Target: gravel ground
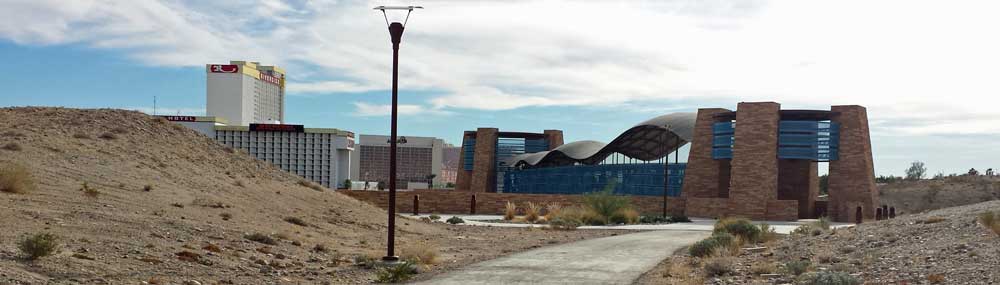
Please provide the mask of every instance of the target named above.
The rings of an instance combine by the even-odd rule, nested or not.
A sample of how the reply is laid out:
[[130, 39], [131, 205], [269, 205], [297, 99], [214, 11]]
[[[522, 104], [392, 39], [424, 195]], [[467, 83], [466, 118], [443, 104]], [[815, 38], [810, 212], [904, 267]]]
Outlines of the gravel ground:
[[[706, 260], [689, 257], [685, 251], [680, 251], [641, 278], [637, 284], [779, 284], [795, 282], [795, 277], [782, 270], [783, 264], [793, 260], [809, 260], [812, 265], [810, 271], [836, 271], [847, 272], [870, 284], [930, 284], [934, 281], [940, 284], [1000, 284], [1000, 237], [976, 222], [977, 214], [987, 211], [1000, 211], [1000, 201], [991, 201], [971, 205], [941, 209], [919, 214], [902, 216], [892, 220], [865, 223], [853, 228], [839, 229], [816, 236], [792, 235], [766, 245], [767, 249], [760, 252], [743, 251], [736, 259], [732, 267], [733, 272], [717, 277], [707, 277], [702, 267]], [[772, 264], [778, 276], [762, 277], [751, 272], [751, 266], [760, 267]]]
[[[376, 272], [355, 262], [356, 257], [384, 255], [386, 228], [384, 210], [328, 190], [318, 191], [299, 184], [300, 178], [240, 152], [228, 149], [191, 130], [137, 112], [117, 110], [87, 110], [56, 108], [0, 108], [0, 145], [17, 144], [20, 148], [0, 149], [0, 167], [16, 163], [28, 168], [38, 188], [24, 194], [0, 193], [0, 284], [137, 284], [141, 283], [180, 284], [191, 280], [204, 284], [332, 284], [370, 283]], [[552, 231], [537, 229], [456, 226], [398, 218], [397, 249], [404, 255], [422, 248], [438, 251], [438, 263], [421, 268], [420, 278], [463, 265], [537, 247], [627, 232], [623, 231]], [[45, 232], [57, 235], [61, 244], [55, 254], [33, 262], [24, 260], [15, 243], [26, 235]], [[275, 238], [273, 245], [250, 241], [243, 237], [254, 232]], [[91, 197], [80, 190], [85, 182], [100, 193]], [[286, 221], [290, 218], [302, 220], [299, 224]], [[314, 250], [320, 244], [326, 250]]]

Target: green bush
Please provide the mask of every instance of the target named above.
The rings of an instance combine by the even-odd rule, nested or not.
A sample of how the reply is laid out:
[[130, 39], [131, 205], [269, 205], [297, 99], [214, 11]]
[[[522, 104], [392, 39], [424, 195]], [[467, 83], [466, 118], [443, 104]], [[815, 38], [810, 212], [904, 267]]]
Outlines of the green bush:
[[806, 284], [821, 285], [859, 285], [863, 283], [857, 278], [845, 272], [831, 271], [823, 271], [805, 275], [802, 279]]
[[733, 271], [734, 263], [731, 258], [713, 258], [707, 261], [706, 261], [703, 268], [704, 268], [706, 275], [711, 277], [720, 276], [724, 275]]
[[454, 216], [446, 220], [447, 223], [452, 224], [458, 224], [466, 222], [462, 219], [456, 216]]
[[671, 216], [668, 222], [673, 223], [689, 223], [693, 221], [686, 216]]
[[636, 224], [639, 220], [639, 213], [635, 210], [631, 208], [623, 208], [616, 212], [611, 215], [608, 220], [613, 224]]
[[669, 223], [670, 219], [669, 217], [655, 216], [641, 216], [639, 220], [640, 223], [645, 224], [667, 223]]
[[435, 220], [439, 220], [442, 218], [439, 215], [433, 214], [429, 216], [429, 219], [432, 220], [437, 221]]
[[249, 234], [243, 237], [248, 240], [270, 245], [276, 245], [277, 241], [273, 238], [268, 235], [267, 235], [260, 233], [252, 233], [254, 234]]
[[606, 186], [604, 190], [595, 192], [588, 193], [583, 195], [582, 200], [584, 205], [596, 213], [604, 220], [603, 224], [607, 224], [611, 216], [620, 211], [627, 208], [632, 208], [630, 200], [627, 196], [616, 195], [612, 192], [616, 183], [612, 182]]
[[717, 248], [727, 247], [734, 242], [734, 236], [728, 233], [722, 232], [718, 232], [707, 238], [697, 242], [689, 247], [689, 254], [696, 257], [704, 257], [710, 255]]
[[380, 268], [376, 274], [375, 283], [401, 283], [407, 281], [413, 277], [411, 276], [417, 273], [416, 264], [408, 261], [404, 261], [397, 264]]
[[0, 166], [0, 192], [15, 193], [23, 194], [32, 191], [36, 188], [36, 183], [27, 167], [13, 162], [12, 164]]
[[29, 260], [35, 260], [42, 257], [48, 256], [55, 252], [59, 245], [58, 237], [49, 233], [40, 233], [23, 238], [18, 244], [18, 248], [25, 256]]
[[825, 231], [830, 229], [830, 220], [829, 218], [825, 216], [820, 216], [817, 221], [812, 223], [814, 226]]
[[798, 260], [796, 261], [791, 261], [785, 264], [785, 268], [787, 272], [792, 274], [796, 276], [800, 275], [808, 271], [809, 267], [811, 266], [811, 262], [808, 260]]
[[749, 220], [742, 218], [725, 218], [720, 220], [714, 225], [713, 233], [725, 232], [740, 237], [745, 241], [755, 243], [761, 239], [761, 228], [753, 224]]

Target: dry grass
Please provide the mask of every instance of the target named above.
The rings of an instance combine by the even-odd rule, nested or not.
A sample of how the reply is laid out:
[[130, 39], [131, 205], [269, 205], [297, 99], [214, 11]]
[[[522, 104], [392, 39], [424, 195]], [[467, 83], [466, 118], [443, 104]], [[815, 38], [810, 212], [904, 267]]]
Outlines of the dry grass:
[[731, 257], [714, 257], [705, 261], [703, 268], [707, 277], [722, 276], [733, 271], [734, 267], [734, 259]]
[[624, 208], [619, 210], [612, 215], [610, 219], [612, 223], [631, 224], [638, 223], [640, 216], [638, 211], [630, 207]]
[[546, 220], [553, 220], [551, 219], [558, 215], [562, 208], [562, 205], [561, 205], [557, 203], [550, 203], [545, 207], [546, 211], [546, 213], [544, 216]]
[[516, 215], [516, 204], [513, 203], [509, 201], [505, 204], [504, 219], [505, 220], [510, 221], [514, 219]]
[[947, 219], [943, 217], [935, 216], [933, 216], [926, 219], [917, 222], [924, 224], [931, 224], [946, 221]]
[[984, 212], [979, 215], [978, 219], [980, 223], [984, 226], [989, 229], [997, 235], [1000, 236], [1000, 213], [988, 212]]
[[23, 194], [33, 191], [36, 187], [35, 182], [29, 171], [25, 166], [18, 164], [10, 164], [0, 167], [0, 192], [15, 193]]
[[15, 142], [11, 142], [6, 144], [2, 147], [2, 149], [10, 151], [18, 151], [22, 150], [22, 149], [21, 145]]
[[96, 187], [91, 187], [87, 182], [83, 182], [83, 183], [80, 189], [85, 195], [89, 197], [94, 198], [98, 197], [101, 193]]
[[751, 265], [750, 270], [753, 274], [757, 275], [768, 274], [772, 274], [778, 271], [778, 267], [775, 263], [767, 262], [765, 263], [759, 263]]
[[535, 222], [539, 219], [540, 216], [541, 206], [532, 202], [528, 202], [526, 207], [525, 210], [525, 220], [530, 223], [534, 223]]
[[49, 233], [40, 233], [23, 238], [18, 244], [18, 248], [25, 256], [29, 260], [35, 260], [42, 257], [48, 256], [56, 252], [59, 245], [58, 237]]
[[427, 243], [417, 243], [406, 246], [402, 250], [402, 259], [416, 263], [428, 265], [435, 264], [438, 262], [438, 252], [437, 247]]
[[927, 276], [927, 278], [928, 282], [932, 284], [940, 284], [944, 283], [946, 277], [942, 274], [931, 274]]
[[296, 217], [288, 217], [284, 218], [284, 222], [285, 221], [292, 224], [305, 227], [310, 226], [305, 221], [300, 218]]
[[316, 191], [320, 191], [321, 192], [325, 190], [323, 186], [313, 182], [306, 180], [302, 179], [304, 180], [299, 180], [298, 184], [302, 186], [307, 187]]

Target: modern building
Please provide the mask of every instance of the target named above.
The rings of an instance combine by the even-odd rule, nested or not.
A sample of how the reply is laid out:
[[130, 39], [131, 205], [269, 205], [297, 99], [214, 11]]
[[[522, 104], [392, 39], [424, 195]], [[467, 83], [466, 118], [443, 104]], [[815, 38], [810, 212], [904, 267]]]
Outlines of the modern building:
[[206, 115], [218, 117], [228, 121], [230, 125], [246, 126], [252, 123], [265, 123], [270, 124], [284, 122], [285, 116], [285, 74], [284, 70], [276, 66], [262, 66], [258, 62], [232, 61], [228, 64], [206, 64], [207, 84], [206, 94], [207, 100]]
[[350, 132], [331, 128], [306, 128], [301, 125], [273, 124], [251, 124], [247, 126], [230, 126], [225, 124], [223, 119], [212, 117], [182, 116], [160, 116], [166, 119], [200, 132], [224, 145], [238, 149], [242, 149], [258, 159], [269, 162], [282, 169], [329, 188], [339, 188], [350, 176], [351, 154], [354, 149], [354, 134]]
[[458, 172], [456, 184], [456, 190], [479, 192], [496, 192], [503, 193], [503, 178], [506, 172], [512, 169], [512, 165], [508, 164], [509, 160], [515, 156], [527, 153], [533, 153], [555, 149], [563, 144], [563, 134], [561, 130], [546, 130], [542, 133], [512, 132], [502, 132], [495, 128], [479, 128], [475, 131], [464, 131], [460, 157], [461, 165]]
[[[699, 109], [697, 113], [677, 113], [660, 116], [631, 127], [607, 144], [594, 141], [580, 141], [562, 145], [560, 131], [557, 144], [552, 134], [503, 133], [491, 128], [481, 128], [474, 132], [465, 132], [462, 155], [463, 167], [459, 173], [457, 189], [470, 191], [536, 194], [580, 194], [610, 188], [620, 194], [643, 196], [670, 196], [667, 211], [697, 217], [739, 216], [759, 220], [792, 220], [825, 216], [840, 222], [856, 222], [875, 219], [884, 206], [880, 208], [874, 180], [873, 160], [866, 109], [857, 105], [834, 106], [829, 110], [783, 110], [775, 102], [741, 102], [735, 111], [715, 108]], [[818, 167], [820, 162], [829, 163], [829, 201], [819, 201]], [[670, 156], [689, 143], [690, 149], [686, 163], [667, 163]], [[511, 150], [519, 150], [522, 154], [511, 156]], [[515, 142], [505, 141], [512, 137], [518, 138]]]
[[[402, 189], [431, 188], [442, 185], [442, 166], [443, 150], [446, 144], [443, 140], [431, 137], [400, 136], [397, 146], [397, 187]], [[387, 186], [389, 178], [390, 137], [381, 135], [362, 135], [358, 136], [357, 149], [352, 153], [351, 180], [371, 182], [371, 188], [376, 187], [378, 182], [384, 182]]]
[[443, 153], [441, 177], [441, 183], [448, 185], [454, 186], [457, 181], [458, 171], [461, 164], [460, 161], [461, 147], [457, 147], [449, 145], [443, 149]]

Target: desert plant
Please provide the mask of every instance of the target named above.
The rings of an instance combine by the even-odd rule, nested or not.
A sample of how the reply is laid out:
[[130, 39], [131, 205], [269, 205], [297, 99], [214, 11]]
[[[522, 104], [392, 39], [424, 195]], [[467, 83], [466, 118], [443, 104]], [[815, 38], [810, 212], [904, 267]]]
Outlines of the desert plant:
[[546, 220], [553, 220], [551, 219], [558, 215], [562, 208], [562, 205], [557, 203], [549, 203], [545, 208], [546, 212], [545, 217]]
[[603, 224], [607, 224], [611, 216], [622, 209], [631, 207], [631, 203], [628, 197], [614, 194], [613, 191], [614, 187], [614, 183], [609, 183], [605, 190], [583, 194], [582, 200], [584, 205], [598, 214], [603, 220]]
[[630, 207], [628, 208], [624, 208], [620, 209], [609, 217], [609, 222], [616, 224], [634, 224], [638, 222], [639, 218], [639, 212]]
[[668, 221], [670, 223], [689, 223], [693, 221], [691, 220], [686, 216], [680, 215], [682, 216], [671, 216]]
[[346, 189], [351, 189], [352, 185], [352, 181], [349, 179], [345, 179], [345, 181], [343, 183], [343, 188]]
[[773, 227], [766, 223], [759, 225], [760, 231], [759, 242], [768, 242], [776, 240], [778, 238], [778, 234]]
[[428, 217], [431, 220], [436, 221], [441, 219], [441, 217], [439, 215], [433, 214]]
[[22, 238], [18, 244], [18, 249], [24, 254], [26, 259], [31, 260], [36, 260], [42, 257], [48, 256], [55, 252], [59, 246], [58, 236], [48, 233], [39, 233]]
[[905, 174], [906, 172], [906, 180], [918, 180], [923, 179], [926, 175], [927, 170], [924, 163], [919, 161], [912, 162], [910, 167], [906, 169]]
[[415, 264], [423, 264], [428, 265], [437, 263], [438, 251], [436, 247], [428, 243], [415, 243], [403, 248], [402, 253], [403, 259], [414, 263]]
[[785, 264], [785, 270], [789, 273], [796, 276], [800, 275], [808, 271], [811, 265], [811, 262], [807, 260], [798, 260], [796, 261], [790, 261]]
[[946, 218], [937, 216], [931, 216], [933, 217], [929, 217], [920, 221], [917, 222], [919, 223], [926, 224], [930, 224], [942, 222], [947, 220]]
[[302, 186], [310, 188], [316, 191], [324, 191], [324, 187], [323, 186], [308, 180], [303, 179], [298, 181], [298, 184]]
[[528, 202], [526, 207], [525, 210], [525, 220], [530, 223], [534, 223], [535, 222], [539, 219], [540, 215], [540, 211], [541, 209], [540, 205], [536, 204], [532, 202]]
[[227, 221], [231, 219], [232, 218], [232, 214], [228, 213], [221, 213], [220, 216], [223, 220]]
[[689, 254], [696, 257], [703, 257], [711, 255], [717, 249], [730, 247], [735, 241], [735, 237], [729, 233], [723, 232], [718, 232], [707, 238], [695, 243], [689, 247]]
[[1000, 213], [988, 212], [983, 212], [978, 217], [979, 222], [984, 226], [989, 229], [997, 235], [1000, 236]]
[[309, 225], [305, 221], [300, 218], [296, 217], [287, 217], [283, 220], [289, 223], [294, 224], [300, 226], [306, 227]]
[[670, 218], [669, 217], [657, 216], [641, 216], [639, 219], [639, 223], [646, 224], [667, 223], [669, 223]]
[[21, 145], [15, 142], [11, 142], [6, 144], [2, 147], [2, 149], [12, 151], [18, 151], [22, 150], [22, 149]]
[[260, 233], [253, 233], [244, 236], [245, 239], [256, 242], [269, 245], [276, 245], [277, 241], [273, 238], [271, 236]]
[[464, 223], [464, 220], [456, 216], [454, 216], [446, 220], [447, 223], [452, 224], [457, 224]]
[[824, 285], [858, 285], [863, 283], [855, 277], [845, 272], [833, 271], [822, 271], [820, 272], [812, 273], [807, 275], [802, 278], [805, 284]]
[[89, 197], [94, 198], [98, 197], [101, 193], [96, 187], [90, 187], [88, 183], [83, 181], [80, 191], [82, 191], [85, 195]]
[[720, 276], [724, 275], [733, 271], [734, 263], [732, 257], [716, 257], [710, 259], [705, 262], [703, 268], [705, 271], [706, 275], [711, 277]]
[[27, 167], [19, 164], [7, 164], [9, 165], [0, 166], [0, 192], [15, 193], [25, 193], [35, 190], [36, 184]]
[[328, 249], [326, 245], [324, 244], [316, 244], [312, 249], [313, 252], [317, 252], [324, 253], [328, 251]]
[[837, 258], [832, 252], [828, 251], [822, 251], [816, 255], [817, 261], [819, 261], [819, 263], [829, 264], [838, 262]]
[[564, 219], [560, 217], [556, 217], [549, 220], [549, 225], [550, 229], [559, 230], [574, 230], [580, 226], [581, 224], [579, 220], [568, 219]]
[[376, 274], [375, 283], [401, 283], [407, 281], [413, 277], [411, 276], [417, 273], [417, 269], [414, 263], [406, 261], [397, 264], [380, 268]]
[[745, 241], [755, 243], [760, 240], [761, 232], [761, 228], [751, 223], [748, 219], [742, 218], [724, 218], [717, 221], [713, 229], [713, 233], [725, 232], [742, 238]]
[[831, 223], [829, 217], [825, 216], [821, 216], [814, 222], [811, 224], [815, 227], [825, 231], [830, 229]]
[[928, 282], [932, 284], [940, 284], [944, 282], [946, 280], [944, 275], [942, 274], [931, 274], [927, 276], [927, 278]]
[[509, 221], [514, 219], [516, 214], [516, 204], [513, 203], [509, 201], [505, 204], [505, 208], [504, 215], [503, 219]]
[[153, 190], [153, 186], [148, 184], [143, 187], [143, 191], [149, 192]]
[[80, 139], [90, 139], [91, 137], [89, 134], [80, 132], [78, 133], [73, 134], [73, 138]]
[[777, 267], [774, 263], [768, 262], [763, 263], [756, 263], [751, 265], [750, 269], [751, 273], [758, 275], [765, 274], [772, 274], [777, 272]]

